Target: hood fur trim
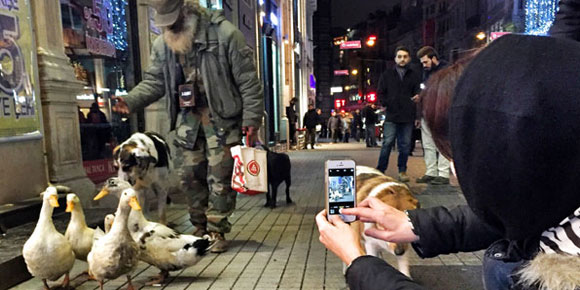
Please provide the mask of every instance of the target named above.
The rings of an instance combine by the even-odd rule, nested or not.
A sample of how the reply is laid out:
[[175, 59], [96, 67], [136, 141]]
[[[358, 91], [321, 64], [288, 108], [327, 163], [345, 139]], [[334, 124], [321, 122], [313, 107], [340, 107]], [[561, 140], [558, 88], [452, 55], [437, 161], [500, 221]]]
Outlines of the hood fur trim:
[[580, 256], [573, 256], [554, 254], [548, 254], [540, 253], [531, 261], [516, 273], [520, 277], [519, 282], [526, 289], [536, 287], [541, 290], [571, 290], [580, 289]]

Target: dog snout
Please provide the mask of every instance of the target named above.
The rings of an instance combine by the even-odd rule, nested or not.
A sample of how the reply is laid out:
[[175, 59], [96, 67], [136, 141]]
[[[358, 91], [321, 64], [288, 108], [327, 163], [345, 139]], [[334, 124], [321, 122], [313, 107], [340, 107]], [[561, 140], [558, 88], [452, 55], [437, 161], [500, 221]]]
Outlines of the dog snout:
[[416, 208], [416, 209], [420, 209], [421, 208], [421, 204], [417, 199]]

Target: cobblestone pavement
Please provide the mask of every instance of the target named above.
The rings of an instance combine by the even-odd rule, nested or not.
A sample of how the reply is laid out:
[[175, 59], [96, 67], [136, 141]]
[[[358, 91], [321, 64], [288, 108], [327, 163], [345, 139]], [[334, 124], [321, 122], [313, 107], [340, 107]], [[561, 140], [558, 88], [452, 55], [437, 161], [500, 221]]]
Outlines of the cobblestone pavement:
[[[213, 290], [230, 289], [348, 289], [344, 281], [341, 262], [319, 243], [314, 217], [324, 206], [323, 185], [325, 159], [353, 158], [360, 165], [375, 166], [379, 153], [379, 148], [366, 149], [362, 143], [344, 144], [324, 144], [316, 149], [290, 152], [292, 163], [292, 179], [291, 196], [296, 204], [286, 205], [282, 185], [278, 197], [278, 208], [273, 210], [263, 207], [265, 196], [238, 196], [237, 209], [231, 219], [234, 225], [233, 231], [225, 237], [232, 242], [230, 251], [220, 254], [208, 254], [198, 265], [182, 271], [173, 272], [168, 284], [157, 287], [142, 287], [148, 278], [158, 273], [157, 269], [141, 262], [134, 274], [134, 283], [143, 289], [209, 289]], [[414, 252], [411, 261], [412, 275], [417, 281], [431, 289], [482, 289], [480, 278], [482, 252], [440, 256], [432, 259], [419, 259]], [[410, 185], [424, 207], [439, 205], [452, 206], [465, 203], [454, 179], [451, 186], [429, 186], [415, 184], [414, 180], [423, 175], [425, 168], [419, 147], [414, 157], [410, 157], [408, 174], [412, 179]], [[185, 206], [173, 204], [170, 208], [169, 220], [181, 232], [188, 233], [192, 231]], [[12, 289], [42, 289], [42, 283], [35, 278], [16, 286]], [[125, 277], [106, 282], [105, 289], [127, 288]], [[71, 282], [78, 289], [98, 289], [98, 284], [93, 281], [82, 283], [78, 278]], [[87, 269], [87, 264], [77, 260], [71, 278]], [[387, 175], [396, 176], [396, 156], [393, 152]], [[393, 261], [387, 256], [387, 261]]]

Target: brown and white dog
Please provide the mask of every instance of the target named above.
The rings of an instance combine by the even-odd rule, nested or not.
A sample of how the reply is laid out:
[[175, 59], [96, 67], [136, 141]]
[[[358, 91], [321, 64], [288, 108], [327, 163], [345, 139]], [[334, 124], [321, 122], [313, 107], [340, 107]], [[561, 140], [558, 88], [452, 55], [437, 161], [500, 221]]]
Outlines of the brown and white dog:
[[[356, 169], [357, 204], [362, 202], [366, 198], [370, 196], [377, 198], [383, 202], [399, 210], [410, 210], [418, 208], [418, 201], [413, 195], [408, 186], [388, 176], [373, 168], [362, 166], [357, 166]], [[364, 231], [372, 227], [376, 227], [380, 229], [380, 226], [372, 223], [366, 223], [356, 222], [350, 225], [360, 234], [361, 242], [364, 246], [367, 255], [381, 257], [381, 253], [386, 252], [395, 255], [398, 264], [397, 269], [410, 278], [408, 255], [411, 246], [407, 243], [400, 244], [388, 242], [364, 235]]]
[[159, 134], [151, 132], [136, 133], [113, 150], [114, 165], [118, 173], [118, 178], [129, 182], [139, 194], [138, 198], [143, 205], [143, 209], [148, 212], [153, 198], [157, 200], [157, 208], [160, 223], [166, 224], [166, 206], [168, 195], [168, 182], [170, 166], [170, 153], [168, 145], [164, 139]]

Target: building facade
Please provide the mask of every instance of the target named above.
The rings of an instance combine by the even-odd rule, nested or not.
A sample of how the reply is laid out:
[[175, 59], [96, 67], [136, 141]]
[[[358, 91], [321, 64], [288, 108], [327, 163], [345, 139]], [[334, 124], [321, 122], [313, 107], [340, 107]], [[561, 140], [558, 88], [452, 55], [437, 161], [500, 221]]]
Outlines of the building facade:
[[[122, 116], [110, 111], [115, 96], [122, 96], [139, 82], [148, 65], [151, 45], [160, 32], [153, 24], [154, 11], [142, 1], [114, 0], [66, 0], [52, 1], [30, 0], [0, 1], [0, 121], [0, 153], [4, 158], [0, 171], [0, 205], [36, 197], [50, 183], [70, 186], [88, 207], [96, 184], [114, 174], [111, 157], [112, 148], [127, 138], [132, 132], [146, 130], [156, 131], [167, 137], [169, 130], [166, 101], [162, 100], [131, 116]], [[242, 31], [248, 44], [254, 51], [259, 74], [264, 83], [266, 110], [265, 127], [263, 139], [272, 143], [284, 141], [288, 138], [284, 110], [293, 96], [299, 100], [298, 113], [303, 116], [307, 104], [313, 102], [315, 93], [313, 88], [312, 17], [316, 4], [311, 0], [200, 0], [201, 4], [210, 9], [223, 9], [228, 19]]]

